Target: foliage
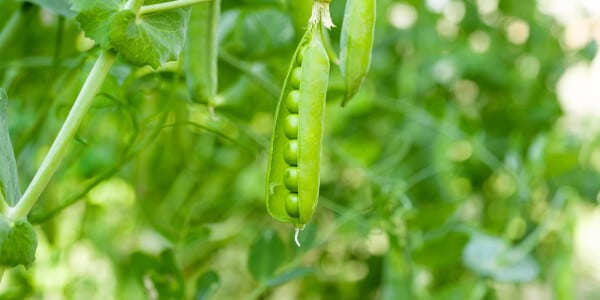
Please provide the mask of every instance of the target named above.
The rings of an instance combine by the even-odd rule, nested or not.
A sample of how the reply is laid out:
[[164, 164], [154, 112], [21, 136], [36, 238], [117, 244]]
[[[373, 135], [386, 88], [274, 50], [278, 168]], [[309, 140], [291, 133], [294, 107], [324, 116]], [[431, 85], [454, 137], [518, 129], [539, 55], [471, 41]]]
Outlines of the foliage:
[[[505, 0], [492, 12], [481, 12], [481, 1], [449, 0], [452, 9], [437, 10], [425, 1], [378, 0], [373, 56], [370, 71], [358, 94], [342, 109], [346, 86], [338, 67], [332, 64], [327, 99], [319, 207], [300, 236], [301, 248], [293, 243], [293, 227], [273, 221], [265, 209], [265, 180], [273, 113], [293, 52], [306, 27], [312, 0], [222, 0], [218, 29], [218, 91], [213, 110], [195, 101], [186, 81], [189, 70], [180, 63], [190, 12], [190, 7], [143, 15], [123, 10], [126, 1], [49, 1], [0, 1], [0, 86], [9, 97], [0, 92], [0, 177], [3, 212], [14, 205], [44, 159], [99, 53], [119, 53], [51, 181], [26, 219], [18, 223], [29, 245], [37, 243], [36, 255], [5, 263], [5, 239], [11, 240], [10, 221], [0, 218], [0, 261], [4, 265], [31, 265], [6, 270], [0, 288], [0, 298], [141, 299], [515, 299], [538, 292], [559, 299], [591, 298], [599, 293], [596, 279], [577, 263], [575, 233], [582, 210], [597, 210], [600, 134], [594, 121], [582, 125], [562, 113], [555, 90], [559, 77], [571, 63], [591, 60], [593, 44], [579, 52], [561, 47], [561, 25], [537, 10], [535, 1]], [[339, 50], [345, 0], [332, 0], [331, 13], [336, 27], [328, 32], [334, 50]], [[515, 39], [506, 28], [525, 23], [527, 34], [524, 40]], [[168, 1], [146, 1], [145, 5]]]

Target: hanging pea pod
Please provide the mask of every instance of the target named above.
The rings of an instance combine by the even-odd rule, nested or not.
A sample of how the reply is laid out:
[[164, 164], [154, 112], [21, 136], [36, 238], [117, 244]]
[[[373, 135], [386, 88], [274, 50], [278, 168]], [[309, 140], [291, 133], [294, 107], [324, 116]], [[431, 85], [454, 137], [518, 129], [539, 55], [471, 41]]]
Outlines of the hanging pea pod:
[[186, 82], [191, 95], [192, 101], [199, 103], [206, 104], [212, 112], [214, 108], [218, 84], [217, 70], [218, 52], [217, 29], [220, 10], [220, 0], [212, 0], [208, 2], [198, 4], [193, 7], [187, 32], [186, 43], [184, 47], [183, 65], [186, 77]]
[[346, 91], [342, 104], [343, 107], [358, 91], [367, 74], [371, 60], [374, 37], [374, 33], [376, 4], [376, 0], [347, 0], [343, 23], [342, 27], [340, 63], [341, 72], [345, 79]]
[[298, 232], [310, 219], [318, 203], [322, 136], [324, 125], [325, 103], [330, 67], [329, 59], [323, 44], [321, 30], [322, 26], [320, 21], [311, 21], [307, 30], [294, 54], [276, 110], [274, 130], [270, 149], [269, 166], [267, 171], [266, 202], [268, 211], [276, 220], [293, 223]]

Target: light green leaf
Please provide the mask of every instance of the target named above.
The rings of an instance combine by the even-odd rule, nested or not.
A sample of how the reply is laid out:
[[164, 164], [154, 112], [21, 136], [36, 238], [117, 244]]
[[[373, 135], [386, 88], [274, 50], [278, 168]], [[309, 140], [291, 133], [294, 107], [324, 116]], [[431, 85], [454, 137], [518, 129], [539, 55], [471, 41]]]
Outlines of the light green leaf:
[[5, 199], [10, 206], [14, 206], [21, 196], [21, 193], [19, 184], [17, 167], [14, 153], [9, 134], [8, 122], [7, 121], [8, 98], [4, 90], [0, 88], [0, 167], [0, 192], [3, 193]]
[[[190, 8], [180, 8], [166, 11], [154, 14], [145, 15], [137, 18], [133, 12], [129, 11], [122, 11], [116, 14], [111, 21], [109, 39], [112, 46], [116, 50], [127, 60], [133, 64], [139, 66], [149, 65], [154, 68], [157, 68], [166, 62], [177, 59], [184, 45], [187, 25], [190, 13]], [[166, 1], [146, 1], [160, 3]]]
[[[490, 277], [498, 281], [507, 282], [526, 282], [535, 279], [539, 273], [539, 265], [531, 255], [516, 256], [514, 251], [500, 238], [479, 234], [475, 234], [465, 248], [463, 254], [463, 261], [465, 265], [480, 275], [486, 277]], [[511, 258], [516, 257], [516, 259]]]
[[[76, 13], [70, 7], [69, 0], [27, 0], [26, 2], [34, 3], [59, 15], [67, 17], [73, 17]], [[21, 0], [22, 3], [26, 1]]]
[[111, 48], [109, 41], [109, 34], [113, 18], [118, 11], [123, 1], [119, 0], [73, 0], [73, 9], [78, 12], [76, 19], [79, 23], [86, 36], [94, 40], [104, 48], [107, 49]]
[[26, 221], [17, 221], [13, 223], [9, 223], [6, 219], [0, 216], [0, 266], [7, 267], [14, 267], [20, 265], [27, 267], [31, 265], [35, 259], [35, 253], [37, 246], [37, 235], [32, 225]]

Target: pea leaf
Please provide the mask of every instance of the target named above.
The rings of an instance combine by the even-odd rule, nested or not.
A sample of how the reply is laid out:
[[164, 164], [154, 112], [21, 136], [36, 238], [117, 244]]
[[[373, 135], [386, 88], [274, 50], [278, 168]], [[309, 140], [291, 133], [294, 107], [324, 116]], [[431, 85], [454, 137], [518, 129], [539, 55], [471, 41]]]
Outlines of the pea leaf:
[[265, 280], [271, 277], [284, 260], [285, 247], [283, 243], [275, 231], [271, 230], [265, 230], [258, 238], [250, 248], [248, 258], [248, 267], [252, 275], [259, 280]]
[[[177, 59], [184, 45], [187, 25], [190, 13], [189, 8], [182, 8], [165, 11], [160, 13], [145, 15], [138, 17], [131, 11], [122, 11], [116, 14], [111, 21], [109, 39], [112, 46], [118, 52], [127, 60], [133, 64], [139, 66], [149, 65], [154, 68], [157, 68], [168, 61]], [[149, 4], [165, 2], [166, 1], [145, 1]]]
[[27, 267], [32, 264], [35, 259], [35, 253], [37, 246], [37, 236], [32, 225], [26, 221], [17, 221], [13, 223], [9, 223], [5, 218], [0, 217], [0, 266], [9, 267], [14, 267], [20, 265]]
[[212, 298], [220, 285], [220, 279], [217, 273], [211, 270], [209, 270], [201, 275], [197, 280], [196, 287], [197, 291], [195, 296], [195, 300], [207, 300]]
[[[29, 2], [34, 3], [59, 15], [67, 17], [72, 17], [76, 14], [70, 7], [69, 0], [27, 0], [26, 2]], [[21, 2], [25, 2], [22, 0]]]
[[[151, 65], [155, 69], [168, 61], [177, 59], [183, 47], [190, 9], [186, 8], [173, 9], [161, 12], [138, 16], [133, 11], [120, 9], [124, 1], [116, 0], [99, 1], [95, 0], [74, 0], [73, 10], [78, 11], [77, 20], [87, 37], [94, 39], [103, 49], [113, 49], [120, 53], [126, 60], [137, 66]], [[146, 0], [145, 5], [167, 2], [169, 0]]]
[[9, 130], [7, 120], [8, 98], [4, 90], [0, 88], [0, 167], [0, 191], [9, 205], [14, 206], [21, 196], [16, 162], [9, 134]]
[[73, 9], [78, 12], [76, 19], [80, 24], [81, 29], [84, 31], [86, 36], [94, 40], [104, 48], [107, 49], [111, 48], [109, 40], [109, 34], [113, 18], [118, 11], [123, 1], [119, 0], [108, 0], [104, 1], [86, 0], [73, 0]]

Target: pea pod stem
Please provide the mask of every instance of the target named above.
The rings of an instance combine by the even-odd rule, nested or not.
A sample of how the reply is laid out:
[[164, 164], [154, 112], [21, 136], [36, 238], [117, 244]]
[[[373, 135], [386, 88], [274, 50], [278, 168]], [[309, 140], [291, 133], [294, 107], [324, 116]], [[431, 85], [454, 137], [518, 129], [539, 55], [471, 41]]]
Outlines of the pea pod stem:
[[160, 3], [156, 4], [145, 5], [140, 8], [138, 15], [150, 14], [173, 9], [180, 8], [206, 2], [215, 1], [213, 0], [176, 0], [178, 1], [173, 1]]
[[96, 94], [104, 81], [115, 59], [115, 54], [109, 51], [103, 50], [97, 60], [87, 78], [66, 119], [43, 162], [20, 200], [15, 207], [8, 210], [8, 218], [12, 220], [19, 220], [25, 218], [44, 190], [58, 167], [77, 131]]

